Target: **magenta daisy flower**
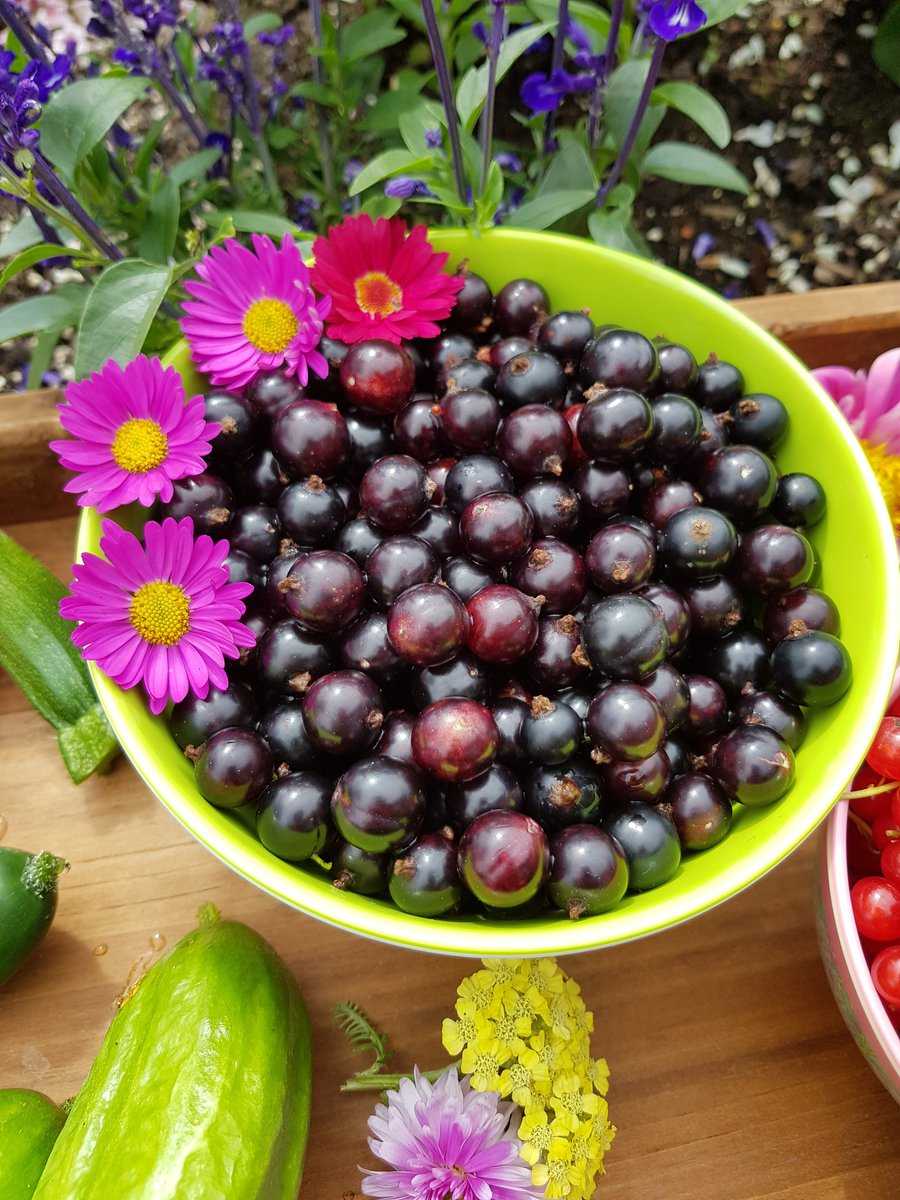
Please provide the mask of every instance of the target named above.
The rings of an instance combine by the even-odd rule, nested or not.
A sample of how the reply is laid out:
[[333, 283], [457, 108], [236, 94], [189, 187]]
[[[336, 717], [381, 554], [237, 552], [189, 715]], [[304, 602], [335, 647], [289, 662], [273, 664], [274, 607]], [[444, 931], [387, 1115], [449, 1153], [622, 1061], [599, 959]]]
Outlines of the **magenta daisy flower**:
[[317, 349], [331, 304], [329, 296], [316, 300], [310, 284], [310, 274], [293, 239], [286, 234], [278, 247], [266, 236], [252, 235], [253, 252], [232, 238], [213, 248], [197, 266], [198, 279], [187, 282], [184, 289], [194, 298], [183, 305], [186, 315], [180, 323], [199, 371], [209, 376], [215, 385], [238, 391], [262, 372], [285, 366], [287, 375], [296, 375], [302, 386], [307, 384], [310, 369], [322, 378], [327, 374], [327, 361]]
[[314, 286], [333, 300], [333, 311], [328, 323], [328, 335], [349, 343], [381, 338], [395, 343], [414, 338], [436, 336], [440, 331], [436, 322], [448, 317], [464, 279], [446, 274], [442, 269], [449, 255], [435, 252], [428, 243], [426, 226], [416, 225], [408, 232], [402, 218], [372, 220], [367, 214], [348, 218], [313, 243], [315, 262], [311, 273]]
[[78, 503], [104, 512], [136, 500], [149, 507], [158, 496], [164, 503], [172, 499], [174, 480], [202, 472], [219, 425], [205, 421], [203, 398], [197, 395], [186, 401], [179, 373], [142, 354], [123, 368], [111, 358], [98, 373], [66, 387], [65, 402], [58, 406], [61, 424], [71, 438], [52, 441], [49, 447], [58, 455], [62, 466], [77, 473], [65, 486], [65, 491], [79, 493]]
[[191, 692], [204, 699], [211, 685], [219, 689], [227, 686], [224, 658], [237, 658], [240, 648], [254, 645], [254, 634], [240, 621], [245, 609], [243, 600], [253, 589], [250, 583], [230, 583], [224, 560], [229, 548], [227, 540], [214, 541], [205, 534], [195, 539], [192, 520], [168, 518], [161, 523], [150, 521], [144, 527], [144, 545], [132, 534], [107, 519], [103, 524], [100, 546], [105, 558], [89, 553], [74, 568], [70, 593], [60, 601], [60, 615], [79, 623], [71, 638], [86, 659], [94, 662], [124, 690], [142, 683], [148, 694], [152, 713], [159, 714], [170, 699], [177, 702]]
[[493, 1092], [472, 1091], [467, 1080], [460, 1081], [455, 1068], [449, 1068], [433, 1085], [416, 1070], [414, 1077], [402, 1080], [398, 1090], [387, 1092], [387, 1105], [378, 1105], [369, 1122], [369, 1145], [374, 1154], [390, 1166], [390, 1171], [367, 1172], [362, 1185], [363, 1194], [383, 1200], [536, 1200], [544, 1196], [544, 1188], [533, 1185], [529, 1166], [519, 1157], [520, 1143], [509, 1126], [516, 1107]]

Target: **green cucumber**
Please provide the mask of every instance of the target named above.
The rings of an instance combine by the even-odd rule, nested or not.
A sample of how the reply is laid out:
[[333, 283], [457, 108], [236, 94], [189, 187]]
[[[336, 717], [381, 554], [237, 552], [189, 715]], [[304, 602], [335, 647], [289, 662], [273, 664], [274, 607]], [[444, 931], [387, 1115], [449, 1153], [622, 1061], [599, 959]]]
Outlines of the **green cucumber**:
[[6, 534], [0, 531], [0, 663], [22, 690], [28, 700], [57, 731], [60, 752], [73, 781], [79, 783], [95, 772], [105, 770], [118, 752], [118, 744], [94, 692], [84, 661], [70, 639], [74, 625], [61, 619], [57, 608], [67, 589], [51, 572]]
[[42, 1093], [25, 1089], [0, 1090], [0, 1196], [5, 1200], [30, 1200], [52, 1148], [65, 1121], [65, 1113]]
[[11, 977], [46, 935], [55, 914], [57, 902], [57, 878], [67, 866], [66, 862], [44, 851], [36, 855], [0, 845], [0, 986]]
[[181, 940], [167, 957], [156, 964], [126, 998], [112, 1024], [43, 1173], [33, 1200], [296, 1200], [307, 1139], [311, 1086], [311, 1041], [305, 1008], [295, 981], [270, 946], [245, 925], [208, 918], [201, 927]]

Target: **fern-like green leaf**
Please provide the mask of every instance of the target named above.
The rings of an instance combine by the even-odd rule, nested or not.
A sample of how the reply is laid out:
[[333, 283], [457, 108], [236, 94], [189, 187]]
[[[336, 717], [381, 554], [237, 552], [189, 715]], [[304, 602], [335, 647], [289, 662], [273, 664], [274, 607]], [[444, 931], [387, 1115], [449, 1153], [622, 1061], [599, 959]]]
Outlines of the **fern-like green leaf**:
[[363, 1053], [371, 1052], [374, 1056], [372, 1065], [357, 1074], [368, 1074], [380, 1072], [386, 1064], [392, 1053], [386, 1036], [380, 1033], [359, 1007], [351, 1002], [342, 1002], [335, 1005], [334, 1012], [335, 1023], [344, 1034], [355, 1051]]

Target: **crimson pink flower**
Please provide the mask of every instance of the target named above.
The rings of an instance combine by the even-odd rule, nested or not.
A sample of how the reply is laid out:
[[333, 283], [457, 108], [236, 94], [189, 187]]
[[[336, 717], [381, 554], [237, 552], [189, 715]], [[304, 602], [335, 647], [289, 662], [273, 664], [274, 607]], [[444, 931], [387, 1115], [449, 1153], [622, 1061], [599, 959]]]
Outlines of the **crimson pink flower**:
[[351, 216], [314, 242], [315, 263], [312, 269], [313, 286], [333, 300], [332, 314], [328, 322], [328, 335], [349, 343], [378, 338], [395, 343], [415, 338], [436, 336], [440, 331], [436, 322], [448, 317], [464, 279], [446, 274], [442, 269], [449, 255], [435, 252], [428, 243], [426, 226], [416, 225], [409, 232], [402, 218], [372, 220], [368, 215]]
[[174, 480], [202, 472], [219, 425], [205, 421], [202, 396], [186, 399], [179, 373], [142, 354], [124, 367], [110, 359], [101, 370], [85, 380], [69, 384], [59, 411], [61, 425], [71, 438], [52, 441], [49, 447], [58, 455], [62, 466], [77, 473], [65, 486], [65, 491], [79, 493], [78, 503], [104, 512], [136, 500], [148, 508], [158, 496], [164, 503], [172, 499]]
[[237, 658], [240, 648], [254, 645], [254, 635], [241, 621], [245, 608], [243, 600], [253, 589], [250, 583], [231, 583], [224, 561], [230, 545], [203, 535], [195, 539], [191, 518], [146, 523], [143, 542], [108, 519], [103, 522], [100, 546], [105, 558], [89, 553], [74, 568], [70, 593], [60, 601], [60, 616], [79, 623], [71, 638], [86, 659], [94, 662], [124, 690], [143, 683], [154, 715], [161, 712], [169, 700], [181, 701], [189, 691], [205, 699], [210, 687], [226, 688], [225, 658]]
[[199, 372], [209, 375], [215, 385], [238, 391], [262, 372], [286, 365], [286, 373], [296, 375], [302, 386], [307, 384], [310, 369], [322, 378], [328, 373], [327, 361], [317, 349], [331, 304], [329, 297], [316, 300], [310, 284], [309, 272], [294, 241], [286, 234], [278, 248], [267, 236], [252, 235], [253, 252], [232, 238], [213, 248], [197, 266], [198, 279], [187, 282], [184, 289], [195, 299], [184, 302], [185, 317], [180, 322]]
[[900, 347], [882, 354], [872, 365], [868, 373], [839, 366], [830, 366], [814, 370], [813, 374], [835, 402], [857, 436], [875, 474], [897, 531], [900, 536]]
[[385, 1200], [538, 1200], [544, 1196], [544, 1188], [533, 1185], [529, 1165], [519, 1157], [520, 1142], [510, 1128], [510, 1119], [517, 1110], [513, 1104], [501, 1101], [497, 1093], [473, 1091], [467, 1080], [460, 1081], [455, 1068], [448, 1068], [433, 1085], [416, 1070], [413, 1078], [401, 1079], [399, 1090], [387, 1092], [387, 1105], [378, 1105], [369, 1122], [369, 1145], [374, 1154], [388, 1164], [390, 1171], [367, 1172], [362, 1185], [363, 1194]]

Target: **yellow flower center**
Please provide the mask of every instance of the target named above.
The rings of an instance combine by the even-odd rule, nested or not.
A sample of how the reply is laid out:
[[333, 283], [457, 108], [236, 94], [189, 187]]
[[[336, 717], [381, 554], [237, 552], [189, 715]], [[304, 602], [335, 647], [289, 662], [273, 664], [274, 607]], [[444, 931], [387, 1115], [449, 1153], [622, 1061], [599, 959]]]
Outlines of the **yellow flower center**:
[[358, 307], [366, 314], [383, 317], [398, 311], [403, 307], [403, 293], [401, 288], [388, 276], [382, 272], [371, 271], [355, 279], [355, 294]]
[[896, 531], [900, 534], [900, 456], [891, 454], [884, 445], [875, 445], [862, 439], [861, 444], [884, 497]]
[[190, 600], [182, 588], [174, 583], [162, 581], [154, 581], [142, 585], [133, 595], [129, 611], [129, 618], [133, 627], [144, 641], [153, 645], [175, 645], [187, 632], [190, 625]]
[[495, 1035], [502, 1043], [509, 1043], [516, 1039], [518, 1035], [514, 1018], [510, 1016], [503, 1016], [495, 1023]]
[[256, 300], [246, 311], [243, 322], [243, 332], [252, 345], [264, 353], [282, 353], [296, 336], [299, 326], [298, 319], [293, 311], [285, 301], [269, 298]]
[[117, 429], [111, 445], [111, 454], [117, 465], [125, 471], [135, 474], [143, 474], [159, 466], [166, 458], [168, 451], [168, 438], [156, 421], [146, 418], [134, 418], [126, 421]]

